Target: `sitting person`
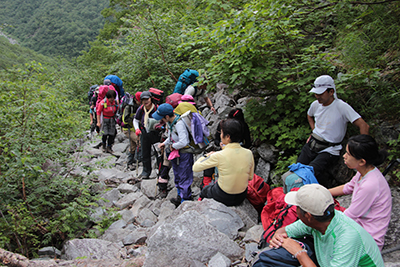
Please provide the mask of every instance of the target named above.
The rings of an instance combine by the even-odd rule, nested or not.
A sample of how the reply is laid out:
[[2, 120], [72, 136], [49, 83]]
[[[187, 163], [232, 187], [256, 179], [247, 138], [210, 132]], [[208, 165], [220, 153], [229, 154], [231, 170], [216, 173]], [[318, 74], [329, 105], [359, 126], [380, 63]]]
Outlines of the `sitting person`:
[[237, 120], [233, 119], [228, 119], [221, 122], [221, 141], [223, 145], [223, 151], [212, 152], [198, 159], [193, 166], [193, 171], [197, 172], [214, 167], [218, 167], [219, 177], [217, 183], [206, 186], [201, 190], [200, 198], [212, 198], [228, 206], [233, 206], [240, 205], [246, 197], [247, 191], [248, 181], [253, 178], [254, 170], [254, 159], [251, 151], [240, 146], [239, 142], [240, 142], [243, 135], [243, 131], [241, 123]]
[[350, 138], [346, 148], [346, 152], [343, 157], [345, 163], [349, 168], [358, 170], [356, 174], [348, 183], [328, 190], [335, 196], [353, 194], [349, 208], [344, 211], [344, 214], [353, 219], [372, 235], [381, 251], [384, 244], [384, 239], [390, 220], [392, 204], [391, 193], [388, 183], [380, 171], [375, 167], [381, 164], [386, 158], [387, 152], [383, 150], [379, 151], [377, 142], [370, 135], [358, 135]]
[[316, 259], [321, 267], [330, 266], [336, 266], [340, 267], [349, 266], [384, 266], [383, 260], [377, 245], [369, 233], [353, 220], [346, 216], [341, 212], [334, 209], [334, 200], [328, 189], [318, 184], [308, 184], [300, 188], [297, 192], [293, 191], [286, 194], [285, 201], [288, 204], [297, 206], [297, 213], [299, 220], [287, 226], [278, 229], [270, 242], [270, 247], [275, 249], [264, 251], [260, 254], [260, 258], [253, 266], [255, 267], [266, 266], [266, 262], [271, 261], [267, 253], [279, 253], [279, 255], [287, 255], [288, 252], [296, 258], [301, 266], [307, 267], [316, 265], [312, 260], [309, 255], [312, 248], [308, 246], [309, 252], [304, 248], [304, 244], [289, 237], [297, 238], [312, 235], [314, 239], [314, 247]]

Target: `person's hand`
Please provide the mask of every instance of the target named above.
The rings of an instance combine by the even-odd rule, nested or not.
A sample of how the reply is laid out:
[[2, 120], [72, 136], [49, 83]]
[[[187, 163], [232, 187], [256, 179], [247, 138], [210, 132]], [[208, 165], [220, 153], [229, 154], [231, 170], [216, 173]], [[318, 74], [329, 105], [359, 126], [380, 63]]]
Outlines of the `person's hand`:
[[212, 111], [213, 111], [214, 114], [217, 114], [216, 110], [213, 105], [210, 109]]
[[290, 238], [285, 238], [282, 243], [282, 247], [286, 249], [287, 251], [293, 255], [294, 255], [298, 252], [302, 250], [303, 250], [303, 246], [302, 248], [298, 241], [294, 240]]
[[310, 135], [307, 140], [306, 142], [307, 144], [310, 140], [312, 135]]
[[225, 143], [224, 145], [221, 141], [220, 144], [221, 150], [225, 145]]
[[138, 137], [141, 133], [141, 130], [139, 129], [138, 128], [135, 132], [135, 133]]
[[277, 248], [281, 247], [285, 239], [288, 239], [288, 237], [286, 233], [285, 232], [281, 233], [277, 231], [272, 238], [269, 243], [269, 247], [272, 248]]
[[101, 124], [98, 120], [97, 125], [99, 128], [101, 125]]
[[162, 149], [165, 147], [165, 144], [163, 143], [159, 143], [158, 146], [161, 150]]
[[208, 153], [207, 152], [206, 157], [207, 157], [215, 153], [215, 151], [212, 151]]
[[171, 151], [175, 150], [172, 145], [171, 143], [170, 147], [170, 151]]

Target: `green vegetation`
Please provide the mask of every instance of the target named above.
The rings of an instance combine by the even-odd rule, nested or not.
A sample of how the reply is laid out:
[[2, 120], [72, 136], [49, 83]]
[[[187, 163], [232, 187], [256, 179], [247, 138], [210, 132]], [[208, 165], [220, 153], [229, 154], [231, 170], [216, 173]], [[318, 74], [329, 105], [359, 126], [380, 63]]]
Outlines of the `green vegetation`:
[[[339, 97], [351, 104], [371, 126], [371, 134], [375, 134], [376, 126], [385, 121], [393, 125], [399, 123], [400, 101], [398, 96], [400, 92], [400, 1], [331, 1], [255, 0], [251, 1], [191, 0], [186, 1], [160, 0], [111, 0], [108, 7], [101, 12], [107, 21], [95, 41], [99, 16], [92, 19], [93, 25], [86, 21], [82, 27], [80, 18], [90, 17], [77, 11], [101, 10], [107, 6], [93, 1], [44, 1], [4, 1], [4, 8], [0, 9], [0, 18], [8, 17], [11, 27], [5, 26], [3, 30], [21, 39], [21, 44], [46, 54], [70, 56], [81, 54], [70, 63], [58, 59], [56, 65], [36, 55], [4, 43], [8, 58], [1, 57], [0, 85], [5, 93], [0, 98], [0, 139], [1, 176], [0, 181], [0, 229], [0, 246], [28, 255], [34, 254], [37, 247], [52, 244], [59, 245], [66, 237], [81, 236], [85, 229], [86, 211], [94, 199], [87, 191], [89, 184], [66, 176], [44, 171], [41, 167], [47, 159], [63, 166], [66, 156], [63, 142], [78, 137], [86, 126], [86, 93], [90, 85], [101, 83], [106, 74], [117, 74], [124, 82], [124, 89], [129, 92], [155, 87], [171, 93], [177, 78], [185, 68], [196, 68], [209, 79], [210, 86], [220, 82], [228, 83], [230, 90], [240, 90], [243, 95], [255, 96], [246, 107], [246, 118], [254, 138], [274, 145], [283, 152], [275, 170], [282, 170], [294, 159], [310, 131], [306, 118], [306, 111], [314, 98], [308, 93], [316, 76], [328, 74], [335, 78]], [[400, 157], [400, 140], [393, 140], [388, 145], [393, 157]], [[42, 63], [12, 66], [31, 58]], [[349, 127], [349, 136], [357, 133], [354, 128]], [[71, 9], [72, 18], [63, 17]], [[98, 228], [110, 223], [107, 218]], [[90, 48], [83, 45], [89, 40]]]
[[100, 12], [108, 6], [108, 0], [35, 0], [2, 0], [0, 11], [0, 20], [3, 24], [3, 31], [19, 41], [22, 45], [42, 54], [47, 55], [69, 57], [75, 57], [79, 55], [81, 51], [89, 49], [89, 41], [94, 41], [106, 21]]

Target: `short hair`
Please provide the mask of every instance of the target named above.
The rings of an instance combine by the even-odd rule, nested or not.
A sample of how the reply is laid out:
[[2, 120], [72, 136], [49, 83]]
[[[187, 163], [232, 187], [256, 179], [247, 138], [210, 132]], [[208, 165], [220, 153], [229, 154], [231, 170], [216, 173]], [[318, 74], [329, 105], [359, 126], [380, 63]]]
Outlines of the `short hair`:
[[377, 166], [383, 163], [388, 155], [388, 152], [384, 150], [380, 150], [377, 143], [374, 138], [369, 135], [361, 134], [363, 135], [357, 135], [349, 138], [348, 144], [348, 151], [350, 155], [359, 160], [364, 159], [367, 165], [372, 165]]
[[332, 89], [334, 91], [336, 89], [332, 88], [328, 88], [325, 90], [329, 93]]
[[116, 92], [113, 90], [108, 90], [106, 94], [106, 98], [110, 99], [111, 98], [116, 98]]
[[[334, 216], [334, 204], [332, 204], [328, 206], [324, 212], [324, 215], [320, 216], [315, 215], [311, 214], [318, 222], [327, 222], [331, 220]], [[297, 207], [299, 208], [303, 216], [306, 212], [299, 206]]]
[[243, 129], [242, 125], [239, 120], [233, 119], [227, 119], [222, 121], [221, 122], [221, 129], [224, 137], [228, 135], [230, 136], [231, 142], [235, 142], [239, 143], [242, 139], [243, 135]]

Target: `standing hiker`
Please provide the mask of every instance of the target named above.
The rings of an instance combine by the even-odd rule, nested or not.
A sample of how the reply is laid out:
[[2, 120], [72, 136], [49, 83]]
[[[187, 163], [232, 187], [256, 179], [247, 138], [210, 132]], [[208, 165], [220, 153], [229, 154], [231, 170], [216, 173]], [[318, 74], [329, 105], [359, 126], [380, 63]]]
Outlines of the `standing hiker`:
[[323, 171], [327, 169], [338, 160], [341, 148], [341, 143], [346, 133], [347, 127], [347, 123], [350, 122], [359, 128], [360, 134], [368, 134], [369, 126], [351, 106], [337, 97], [334, 81], [329, 75], [322, 75], [315, 80], [314, 87], [309, 91], [314, 94], [317, 100], [312, 103], [307, 113], [307, 118], [312, 132], [296, 161], [303, 164], [313, 166], [315, 176], [320, 184], [329, 187], [331, 182], [322, 176]]
[[116, 93], [113, 89], [106, 92], [106, 98], [100, 102], [96, 108], [97, 118], [97, 126], [102, 128], [103, 133], [102, 140], [102, 146], [103, 152], [111, 153], [113, 152], [112, 147], [116, 134], [116, 124], [115, 115], [118, 109], [118, 106], [115, 99], [116, 97]]
[[135, 130], [136, 135], [140, 136], [141, 152], [141, 158], [143, 165], [143, 172], [138, 176], [142, 179], [149, 179], [152, 171], [151, 162], [151, 146], [156, 143], [159, 142], [160, 138], [158, 132], [150, 130], [149, 125], [149, 119], [152, 119], [152, 114], [157, 111], [158, 106], [152, 102], [152, 94], [148, 91], [144, 91], [140, 96], [141, 101], [142, 105], [137, 109], [135, 117], [133, 123]]
[[189, 144], [190, 140], [188, 129], [183, 120], [180, 120], [180, 115], [174, 113], [174, 108], [169, 104], [165, 103], [160, 105], [156, 112], [152, 115], [154, 119], [163, 121], [166, 123], [167, 131], [167, 138], [164, 142], [159, 144], [159, 149], [166, 149], [168, 158], [172, 164], [175, 180], [175, 185], [178, 191], [178, 196], [170, 200], [177, 206], [182, 202], [186, 200], [192, 200], [191, 189], [191, 185], [193, 181], [193, 174], [192, 170], [193, 160], [193, 154], [185, 151]]
[[386, 159], [387, 153], [385, 150], [379, 150], [378, 145], [372, 136], [366, 135], [358, 135], [350, 138], [346, 147], [346, 152], [343, 156], [345, 164], [351, 169], [357, 169], [356, 175], [348, 183], [328, 190], [335, 196], [353, 194], [349, 208], [344, 211], [344, 214], [353, 219], [372, 235], [380, 250], [383, 248], [385, 235], [390, 221], [392, 205], [391, 192], [388, 184], [385, 178], [376, 166], [380, 165]]

